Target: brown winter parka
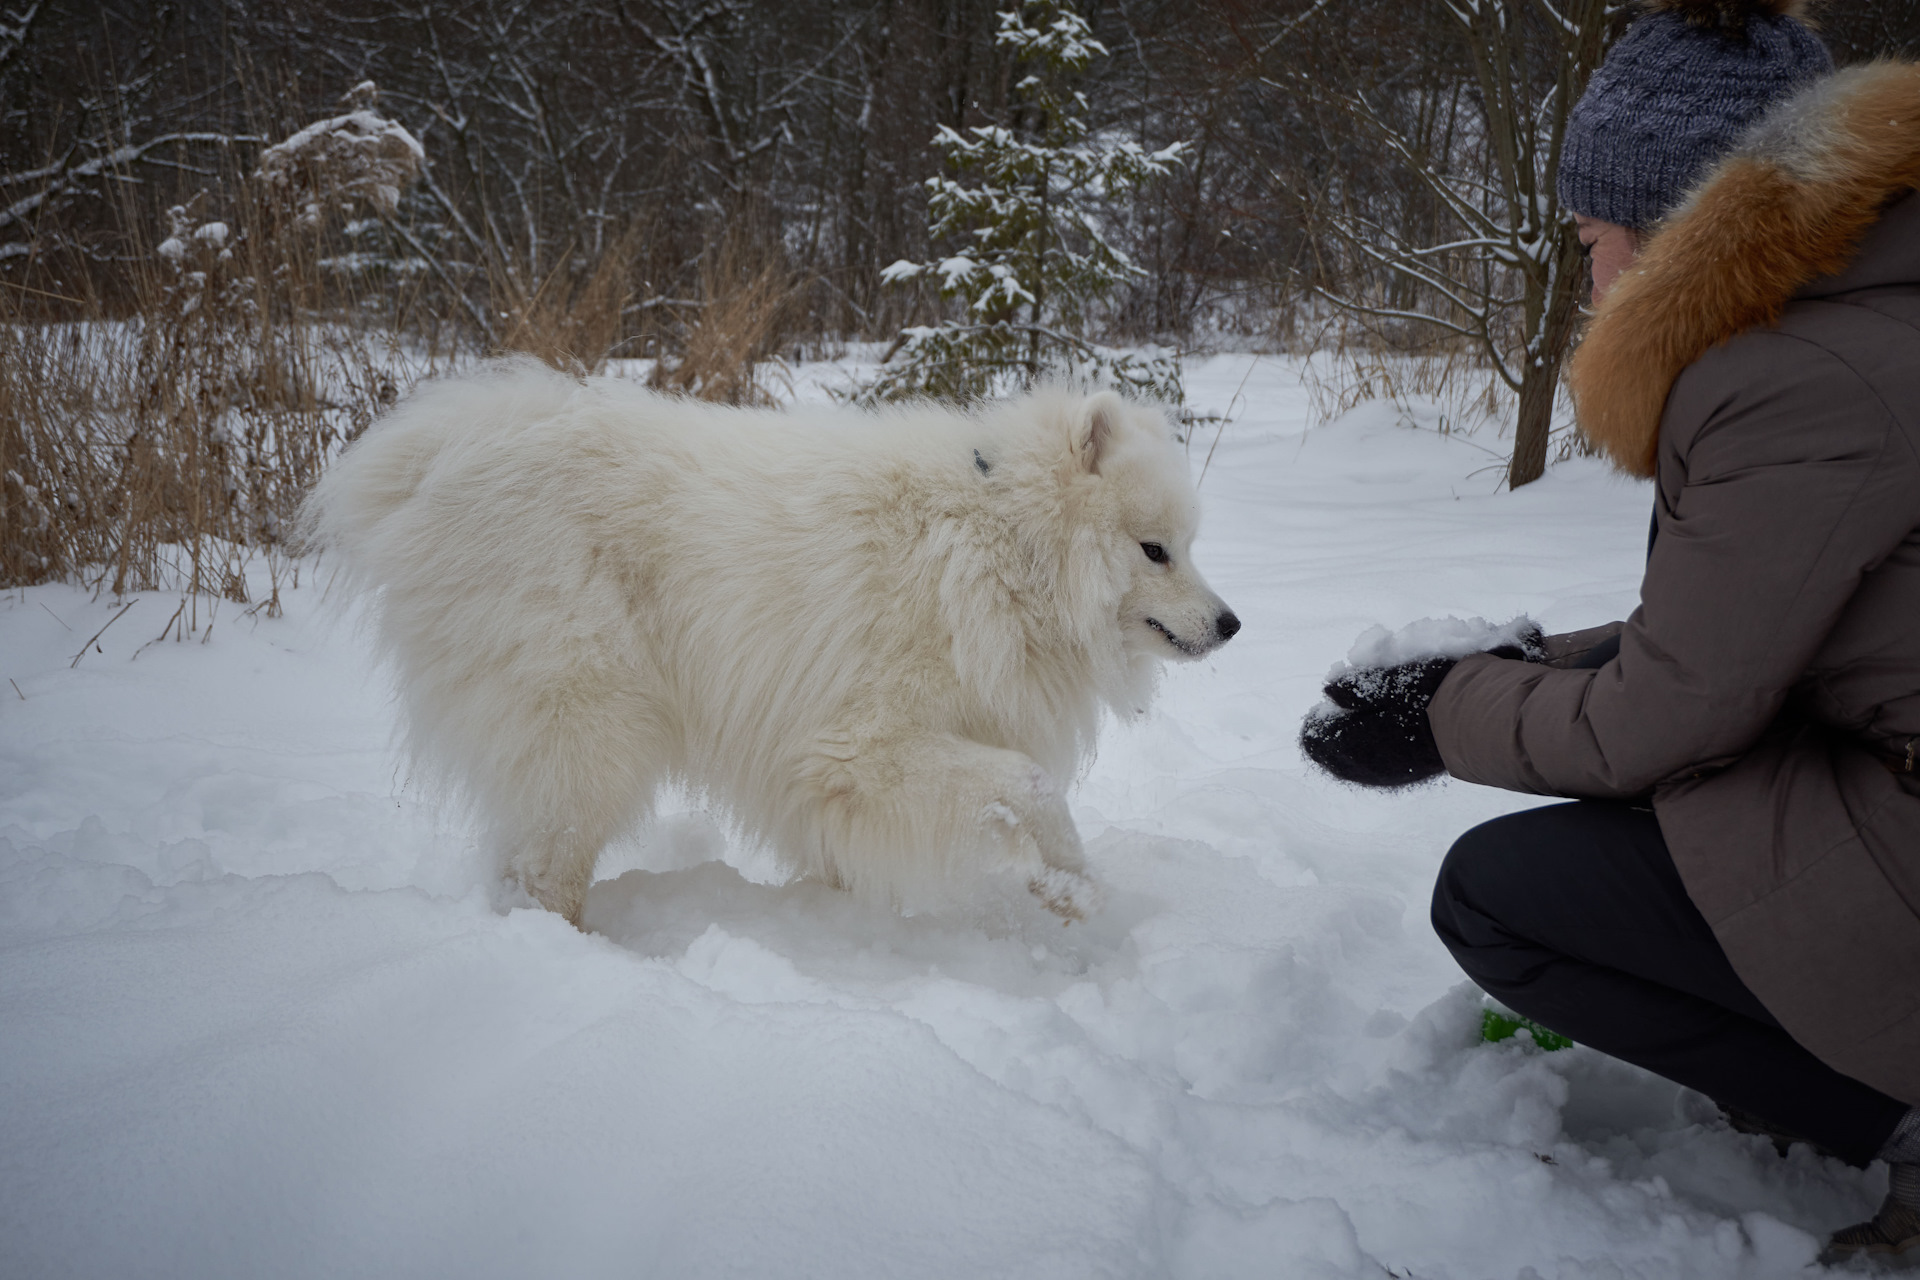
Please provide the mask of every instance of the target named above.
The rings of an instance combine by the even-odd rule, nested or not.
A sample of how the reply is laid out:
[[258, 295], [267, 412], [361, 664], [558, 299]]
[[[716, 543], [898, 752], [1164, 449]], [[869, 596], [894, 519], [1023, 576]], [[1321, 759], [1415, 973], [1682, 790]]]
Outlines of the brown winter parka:
[[1649, 797], [1684, 883], [1747, 985], [1800, 1043], [1837, 1069], [1911, 1105], [1920, 1105], [1920, 763], [1920, 603], [1920, 193], [1920, 66], [1881, 63], [1836, 74], [1778, 107], [1659, 230], [1595, 315], [1569, 374], [1582, 429], [1625, 471], [1656, 479], [1656, 534], [1636, 610], [1620, 628], [1619, 655], [1598, 670], [1562, 669], [1478, 655], [1461, 661], [1440, 687], [1429, 715], [1447, 769], [1461, 779], [1548, 796]]

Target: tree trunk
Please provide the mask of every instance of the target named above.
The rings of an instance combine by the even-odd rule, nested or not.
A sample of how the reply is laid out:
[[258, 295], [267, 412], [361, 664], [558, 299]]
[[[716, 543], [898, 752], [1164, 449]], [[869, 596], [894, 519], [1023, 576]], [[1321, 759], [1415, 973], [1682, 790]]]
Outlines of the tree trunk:
[[1582, 281], [1583, 258], [1577, 234], [1569, 217], [1555, 228], [1554, 254], [1550, 261], [1541, 321], [1527, 347], [1518, 400], [1514, 448], [1507, 473], [1510, 491], [1536, 480], [1544, 473], [1554, 407], [1564, 361], [1572, 345]]
[[1557, 359], [1549, 370], [1536, 358], [1529, 359], [1518, 398], [1518, 412], [1513, 452], [1510, 459], [1508, 473], [1509, 489], [1516, 489], [1537, 479], [1544, 473], [1559, 366]]

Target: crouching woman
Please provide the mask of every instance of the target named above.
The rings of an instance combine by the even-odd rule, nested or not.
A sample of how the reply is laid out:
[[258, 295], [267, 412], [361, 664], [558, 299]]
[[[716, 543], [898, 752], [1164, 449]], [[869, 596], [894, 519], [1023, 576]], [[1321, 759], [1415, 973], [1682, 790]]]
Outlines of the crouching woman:
[[[1431, 773], [1576, 802], [1517, 813], [1468, 831], [1446, 856], [1433, 901], [1433, 924], [1466, 972], [1497, 999], [1559, 1033], [1701, 1091], [1774, 1133], [1805, 1138], [1852, 1162], [1890, 1161], [1891, 1193], [1874, 1220], [1835, 1233], [1827, 1258], [1920, 1250], [1920, 735], [1920, 193], [1920, 67], [1882, 63], [1820, 78], [1776, 103], [1663, 221], [1640, 220], [1562, 172], [1561, 188], [1595, 250], [1597, 310], [1570, 372], [1582, 429], [1624, 471], [1656, 481], [1656, 528], [1637, 609], [1624, 624], [1547, 641], [1520, 658], [1480, 654], [1369, 684], [1399, 706], [1354, 700], [1302, 736], [1309, 755], [1355, 781], [1412, 781]], [[1792, 19], [1760, 14], [1755, 38]]]

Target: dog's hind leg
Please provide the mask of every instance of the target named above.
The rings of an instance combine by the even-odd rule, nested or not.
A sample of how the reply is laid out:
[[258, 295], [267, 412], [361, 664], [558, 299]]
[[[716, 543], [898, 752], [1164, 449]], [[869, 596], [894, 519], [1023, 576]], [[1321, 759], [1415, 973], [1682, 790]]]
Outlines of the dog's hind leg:
[[525, 890], [539, 904], [578, 927], [599, 853], [621, 828], [604, 824], [583, 825], [577, 824], [529, 830], [496, 831], [495, 838], [507, 880]]
[[491, 820], [491, 840], [503, 877], [525, 889], [539, 904], [578, 925], [598, 856], [607, 843], [644, 816], [664, 767], [661, 732], [637, 699], [609, 694], [604, 700], [585, 706], [572, 699], [542, 699], [541, 714], [526, 721], [527, 731], [515, 735], [511, 754], [501, 753], [476, 797]]
[[1026, 755], [949, 734], [912, 730], [897, 733], [823, 735], [804, 771], [824, 854], [830, 861], [823, 874], [855, 883], [887, 878], [889, 860], [908, 852], [936, 865], [954, 852], [988, 849], [1017, 874], [1048, 909], [1066, 920], [1081, 919], [1098, 906], [1099, 893], [1086, 871], [1081, 842], [1058, 784], [1042, 766]]

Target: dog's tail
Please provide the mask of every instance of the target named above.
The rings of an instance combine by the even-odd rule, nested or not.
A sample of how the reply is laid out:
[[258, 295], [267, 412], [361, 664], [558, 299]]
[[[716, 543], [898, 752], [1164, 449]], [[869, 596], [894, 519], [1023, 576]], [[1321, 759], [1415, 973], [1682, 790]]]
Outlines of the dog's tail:
[[340, 557], [349, 589], [387, 585], [382, 563], [388, 553], [405, 555], [397, 519], [436, 466], [446, 455], [499, 429], [548, 416], [579, 388], [576, 382], [528, 357], [492, 361], [476, 373], [423, 383], [396, 408], [345, 449], [303, 501], [296, 528], [303, 550], [331, 552]]

